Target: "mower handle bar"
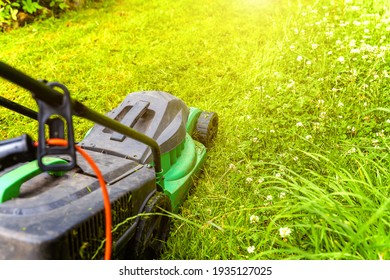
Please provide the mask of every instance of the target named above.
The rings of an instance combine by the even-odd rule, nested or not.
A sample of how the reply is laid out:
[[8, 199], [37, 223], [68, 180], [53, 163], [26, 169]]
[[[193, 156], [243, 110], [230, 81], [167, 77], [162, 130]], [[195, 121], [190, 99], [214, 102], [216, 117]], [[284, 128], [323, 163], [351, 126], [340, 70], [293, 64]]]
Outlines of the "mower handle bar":
[[[151, 147], [154, 161], [154, 167], [157, 174], [162, 173], [161, 160], [161, 155], [160, 148], [157, 142], [153, 139], [102, 114], [92, 110], [78, 101], [76, 100], [70, 99], [72, 114], [86, 119], [115, 131]], [[22, 87], [31, 92], [34, 98], [41, 100], [52, 106], [59, 106], [63, 100], [63, 94], [51, 88], [44, 83], [34, 79], [18, 70], [1, 61], [0, 62], [0, 76], [9, 81]], [[35, 112], [27, 108], [24, 108], [31, 114], [36, 117]], [[19, 108], [24, 107], [19, 104]]]

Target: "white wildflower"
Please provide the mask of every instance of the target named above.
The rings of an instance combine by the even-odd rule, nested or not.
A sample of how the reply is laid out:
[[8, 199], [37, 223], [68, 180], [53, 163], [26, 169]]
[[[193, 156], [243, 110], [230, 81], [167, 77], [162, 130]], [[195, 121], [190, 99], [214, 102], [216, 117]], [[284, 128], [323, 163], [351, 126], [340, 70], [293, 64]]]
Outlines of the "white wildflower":
[[248, 253], [251, 254], [255, 252], [255, 247], [253, 246], [251, 246], [247, 248]]
[[279, 233], [282, 238], [286, 238], [286, 237], [290, 236], [290, 235], [292, 231], [291, 229], [287, 227], [284, 227], [279, 229]]
[[345, 58], [342, 56], [341, 56], [336, 60], [342, 64], [346, 63], [345, 62]]
[[246, 182], [247, 184], [251, 184], [253, 182], [253, 178], [249, 177], [247, 179], [246, 177]]
[[377, 132], [376, 135], [378, 137], [384, 138], [385, 137], [384, 130], [381, 130], [381, 132]]
[[319, 99], [317, 103], [319, 104], [317, 105], [318, 107], [321, 106], [325, 104], [325, 101], [322, 99], [320, 99], [320, 101]]
[[251, 215], [250, 218], [250, 224], [258, 223], [260, 219], [259, 220], [259, 216], [255, 215]]

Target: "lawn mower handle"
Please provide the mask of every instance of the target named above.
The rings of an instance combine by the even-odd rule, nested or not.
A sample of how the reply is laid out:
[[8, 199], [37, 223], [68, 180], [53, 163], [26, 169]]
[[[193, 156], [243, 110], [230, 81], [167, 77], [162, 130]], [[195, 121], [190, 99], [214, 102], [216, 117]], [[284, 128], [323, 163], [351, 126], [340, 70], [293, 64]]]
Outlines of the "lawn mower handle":
[[[78, 101], [70, 99], [70, 105], [72, 109], [72, 113], [77, 116], [84, 118], [115, 131], [149, 146], [152, 150], [154, 162], [154, 167], [157, 174], [162, 173], [161, 160], [161, 154], [159, 145], [155, 140], [139, 132], [116, 121], [104, 115], [90, 109]], [[34, 79], [5, 63], [0, 61], [0, 76], [9, 81], [22, 87], [31, 92], [34, 98], [41, 100], [52, 106], [59, 106], [63, 100], [63, 94], [51, 88], [44, 83]]]

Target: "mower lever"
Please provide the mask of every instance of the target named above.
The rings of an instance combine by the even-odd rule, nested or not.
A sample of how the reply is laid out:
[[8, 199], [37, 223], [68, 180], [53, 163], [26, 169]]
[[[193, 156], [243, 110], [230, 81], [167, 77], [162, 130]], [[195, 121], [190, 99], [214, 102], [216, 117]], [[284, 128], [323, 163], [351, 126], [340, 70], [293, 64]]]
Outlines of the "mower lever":
[[[46, 83], [51, 89], [59, 88], [64, 92], [62, 102], [59, 106], [49, 104], [37, 97], [36, 95], [34, 96], [37, 102], [39, 107], [38, 120], [39, 124], [38, 131], [38, 164], [42, 171], [67, 171], [73, 169], [76, 164], [76, 159], [74, 135], [72, 119], [71, 99], [68, 89], [62, 84], [55, 82]], [[67, 140], [67, 146], [46, 146], [46, 140], [45, 124], [48, 124], [50, 138], [58, 138]], [[52, 155], [65, 156], [68, 161], [57, 164], [53, 164], [47, 165], [43, 163], [43, 159], [47, 156], [51, 156]]]

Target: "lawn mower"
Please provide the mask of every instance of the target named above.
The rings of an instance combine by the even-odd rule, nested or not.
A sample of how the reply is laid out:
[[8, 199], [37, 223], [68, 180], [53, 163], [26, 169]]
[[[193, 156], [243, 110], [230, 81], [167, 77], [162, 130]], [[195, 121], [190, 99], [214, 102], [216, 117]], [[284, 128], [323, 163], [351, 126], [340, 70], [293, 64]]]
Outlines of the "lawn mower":
[[[216, 113], [186, 106], [183, 101], [166, 92], [154, 91], [135, 92], [128, 95], [119, 106], [105, 115], [92, 110], [70, 96], [69, 90], [63, 84], [35, 79], [0, 61], [0, 76], [30, 91], [38, 106], [37, 111], [0, 96], [0, 105], [38, 122], [37, 142], [27, 133], [15, 138], [0, 141], [0, 259], [149, 259], [158, 258], [169, 235], [171, 214], [179, 211], [204, 163], [207, 150], [211, 147], [218, 128], [218, 117]], [[93, 121], [94, 125], [80, 142], [75, 143], [73, 115]]]

